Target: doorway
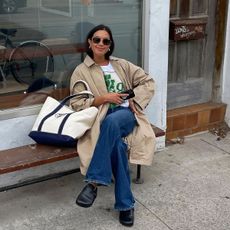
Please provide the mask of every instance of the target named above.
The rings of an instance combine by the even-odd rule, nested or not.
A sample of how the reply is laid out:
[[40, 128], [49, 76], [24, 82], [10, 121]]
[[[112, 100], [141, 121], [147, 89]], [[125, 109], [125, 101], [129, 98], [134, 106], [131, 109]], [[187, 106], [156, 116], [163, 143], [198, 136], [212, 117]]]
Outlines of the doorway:
[[170, 0], [170, 29], [169, 54], [168, 82], [167, 109], [172, 109], [211, 101], [212, 93], [212, 79], [215, 66], [215, 43], [216, 39], [215, 32], [215, 20], [217, 0]]

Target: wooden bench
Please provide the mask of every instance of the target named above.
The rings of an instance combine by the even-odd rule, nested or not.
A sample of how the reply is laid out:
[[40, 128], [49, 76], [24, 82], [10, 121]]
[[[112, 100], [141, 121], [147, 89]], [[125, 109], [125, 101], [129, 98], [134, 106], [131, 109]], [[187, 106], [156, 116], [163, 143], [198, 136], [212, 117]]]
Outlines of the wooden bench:
[[[31, 144], [33, 145], [28, 145], [10, 149], [6, 150], [0, 151], [0, 175], [2, 174], [19, 171], [20, 170], [30, 168], [37, 166], [59, 161], [76, 157], [78, 157], [78, 152], [77, 154], [76, 148], [68, 148], [52, 146], [36, 144]], [[81, 171], [79, 168], [74, 169], [63, 172], [37, 178], [29, 180], [12, 185], [0, 188], [0, 192], [3, 191], [18, 187], [35, 183], [47, 180], [74, 173]], [[143, 180], [141, 178], [141, 165], [137, 165], [137, 172], [136, 177], [134, 180], [135, 183], [143, 183]], [[164, 136], [165, 132], [157, 127], [153, 127], [156, 137]]]

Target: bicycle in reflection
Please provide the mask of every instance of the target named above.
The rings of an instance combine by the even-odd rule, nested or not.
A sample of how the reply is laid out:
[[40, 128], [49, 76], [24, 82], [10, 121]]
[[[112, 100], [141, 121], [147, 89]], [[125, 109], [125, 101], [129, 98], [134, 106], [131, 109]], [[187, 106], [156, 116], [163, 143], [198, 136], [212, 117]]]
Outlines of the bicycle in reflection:
[[50, 49], [50, 48], [41, 42], [32, 40], [25, 41], [16, 46], [12, 42], [11, 38], [15, 36], [17, 32], [17, 29], [0, 29], [0, 41], [3, 41], [0, 46], [0, 81], [6, 81], [8, 75], [12, 74], [13, 78], [18, 82], [30, 85], [36, 80], [40, 78], [53, 73], [54, 71], [54, 58]]

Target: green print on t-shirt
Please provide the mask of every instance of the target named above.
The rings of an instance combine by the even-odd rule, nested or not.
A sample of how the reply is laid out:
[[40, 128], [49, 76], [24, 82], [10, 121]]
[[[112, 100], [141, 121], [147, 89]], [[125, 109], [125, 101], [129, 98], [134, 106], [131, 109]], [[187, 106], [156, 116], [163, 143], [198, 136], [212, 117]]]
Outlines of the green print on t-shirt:
[[123, 91], [124, 87], [122, 82], [116, 82], [113, 78], [112, 80], [111, 74], [105, 74], [104, 77], [106, 85], [108, 92], [119, 92]]

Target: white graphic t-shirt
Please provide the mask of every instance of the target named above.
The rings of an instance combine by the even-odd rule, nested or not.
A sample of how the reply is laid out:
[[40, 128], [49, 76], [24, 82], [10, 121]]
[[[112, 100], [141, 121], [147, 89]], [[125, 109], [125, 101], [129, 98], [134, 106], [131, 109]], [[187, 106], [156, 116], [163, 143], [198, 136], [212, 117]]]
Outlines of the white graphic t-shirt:
[[[114, 92], [118, 93], [123, 91], [124, 89], [124, 85], [110, 63], [106, 66], [101, 66], [102, 69], [104, 74], [104, 77], [108, 92]], [[119, 106], [128, 107], [129, 105], [129, 104], [128, 100], [126, 100]], [[113, 108], [117, 106], [118, 105], [112, 104], [110, 104], [110, 108]]]

